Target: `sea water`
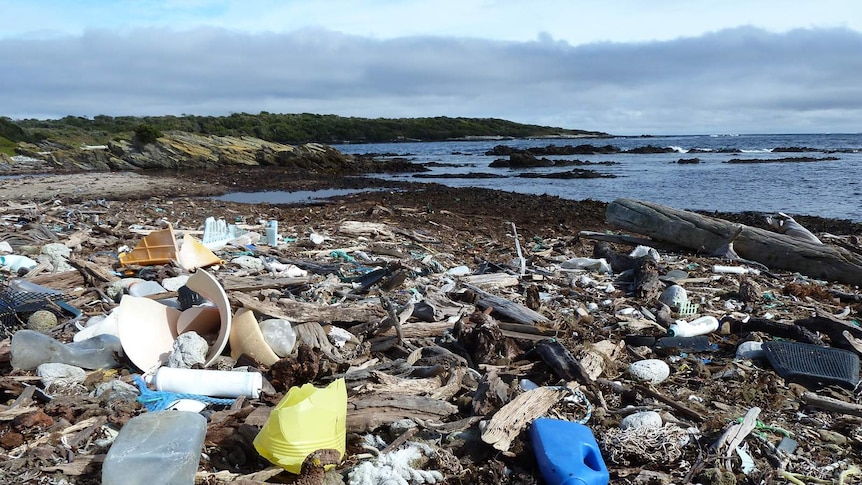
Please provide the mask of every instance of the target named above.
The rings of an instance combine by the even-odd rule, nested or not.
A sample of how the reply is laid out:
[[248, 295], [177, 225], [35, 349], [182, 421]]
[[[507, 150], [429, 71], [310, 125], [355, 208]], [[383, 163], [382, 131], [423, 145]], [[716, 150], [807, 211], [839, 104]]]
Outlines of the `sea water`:
[[[454, 187], [478, 187], [532, 194], [548, 194], [574, 200], [592, 199], [609, 202], [622, 197], [649, 201], [683, 209], [729, 212], [751, 211], [771, 213], [780, 211], [794, 215], [808, 215], [862, 221], [862, 134], [791, 134], [787, 135], [705, 135], [557, 139], [527, 139], [334, 145], [340, 151], [350, 154], [378, 153], [407, 158], [416, 164], [429, 164], [431, 179], [416, 177], [413, 173], [373, 175], [388, 180], [432, 182]], [[579, 167], [617, 176], [613, 178], [576, 179], [571, 180], [519, 178], [518, 174], [526, 172], [543, 173], [570, 171], [573, 167], [550, 167], [523, 169], [493, 168], [488, 165], [500, 156], [484, 155], [496, 145], [523, 148], [583, 144], [619, 147], [623, 153], [587, 155], [545, 156], [553, 160], [578, 160], [590, 162], [616, 162], [612, 165], [591, 165]], [[625, 153], [629, 149], [649, 146], [673, 148], [671, 153], [644, 154]], [[801, 157], [821, 159], [833, 156], [835, 160], [778, 162], [777, 159]], [[773, 161], [768, 163], [728, 164], [730, 159]], [[492, 174], [497, 178], [463, 178], [468, 174]], [[679, 164], [679, 159], [699, 158], [699, 164]], [[789, 147], [803, 148], [802, 152], [774, 151]]]

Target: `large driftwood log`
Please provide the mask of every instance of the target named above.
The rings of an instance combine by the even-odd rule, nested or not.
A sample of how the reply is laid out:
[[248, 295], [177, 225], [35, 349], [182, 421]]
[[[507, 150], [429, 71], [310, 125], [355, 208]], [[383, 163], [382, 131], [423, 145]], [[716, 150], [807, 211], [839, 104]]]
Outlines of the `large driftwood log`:
[[794, 271], [816, 278], [862, 286], [862, 255], [840, 247], [812, 243], [806, 240], [757, 228], [732, 223], [728, 221], [672, 208], [658, 204], [630, 199], [618, 199], [607, 206], [606, 220], [614, 226], [648, 236], [658, 241], [674, 243], [689, 249], [711, 253], [728, 242], [741, 227], [742, 231], [733, 241], [733, 246], [737, 254], [742, 258], [759, 262], [771, 268]]

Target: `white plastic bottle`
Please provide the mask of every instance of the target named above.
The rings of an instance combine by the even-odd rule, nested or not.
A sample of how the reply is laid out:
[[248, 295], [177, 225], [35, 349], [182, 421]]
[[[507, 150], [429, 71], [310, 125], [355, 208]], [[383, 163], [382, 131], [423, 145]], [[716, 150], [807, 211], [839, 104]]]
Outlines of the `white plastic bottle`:
[[25, 256], [11, 254], [13, 255], [8, 255], [0, 256], [0, 267], [8, 267], [13, 272], [17, 273], [22, 268], [23, 268], [29, 271], [36, 267], [39, 263]]
[[257, 372], [223, 371], [200, 369], [189, 369], [160, 367], [151, 380], [157, 390], [181, 393], [196, 394], [215, 397], [234, 398], [241, 396], [246, 396], [252, 398], [259, 398], [262, 387], [262, 375]]
[[689, 322], [678, 320], [669, 326], [668, 333], [670, 336], [683, 337], [689, 337], [708, 334], [718, 329], [719, 323], [715, 317], [711, 316], [704, 316]]

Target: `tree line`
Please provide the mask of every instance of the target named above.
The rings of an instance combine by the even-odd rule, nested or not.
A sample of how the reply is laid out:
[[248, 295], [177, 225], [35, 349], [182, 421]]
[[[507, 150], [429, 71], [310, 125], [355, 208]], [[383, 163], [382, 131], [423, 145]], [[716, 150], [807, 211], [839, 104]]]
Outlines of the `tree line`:
[[117, 116], [97, 115], [92, 118], [68, 116], [59, 119], [45, 120], [34, 119], [14, 120], [0, 117], [0, 136], [13, 141], [36, 141], [40, 139], [53, 138], [59, 133], [79, 133], [100, 134], [108, 139], [123, 134], [139, 131], [144, 127], [159, 132], [175, 130], [208, 135], [231, 136], [251, 136], [274, 142], [289, 144], [316, 142], [330, 144], [410, 141], [437, 141], [475, 137], [490, 137], [497, 136], [517, 138], [582, 135], [607, 136], [603, 133], [518, 123], [494, 118], [428, 117], [422, 118], [376, 119], [313, 114], [279, 114], [263, 112], [258, 114], [236, 113], [226, 116], [202, 116], [192, 115], [170, 116]]

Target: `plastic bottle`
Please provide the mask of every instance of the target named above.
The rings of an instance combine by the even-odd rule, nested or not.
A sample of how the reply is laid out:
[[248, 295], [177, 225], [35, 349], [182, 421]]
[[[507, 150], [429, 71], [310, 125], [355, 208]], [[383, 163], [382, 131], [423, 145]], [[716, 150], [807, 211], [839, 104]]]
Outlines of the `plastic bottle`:
[[668, 336], [683, 337], [689, 337], [708, 334], [718, 329], [719, 323], [715, 317], [711, 316], [704, 316], [689, 322], [678, 320], [669, 326], [668, 331]]
[[257, 372], [223, 371], [199, 369], [185, 369], [165, 367], [160, 367], [151, 380], [157, 390], [180, 393], [186, 393], [217, 397], [234, 398], [241, 396], [246, 396], [252, 398], [259, 398], [262, 387], [262, 375]]
[[194, 412], [168, 410], [159, 412], [142, 414], [131, 419], [123, 426], [107, 454], [102, 467], [102, 485], [150, 485], [154, 484], [177, 485], [192, 485], [199, 464], [206, 431], [206, 418]]
[[539, 418], [534, 421], [530, 429], [531, 441], [539, 467], [546, 484], [551, 485], [605, 485], [609, 483], [609, 473], [601, 455], [598, 445], [589, 427], [575, 422], [546, 418]]
[[272, 246], [276, 246], [278, 241], [278, 222], [274, 220], [270, 220], [268, 224], [265, 229], [266, 240], [268, 245]]
[[11, 363], [14, 368], [28, 370], [36, 369], [40, 365], [44, 363], [63, 363], [89, 369], [114, 368], [120, 365], [116, 355], [122, 352], [122, 346], [119, 338], [113, 335], [103, 334], [82, 341], [65, 344], [47, 335], [31, 330], [24, 329], [15, 333], [11, 340]]
[[263, 321], [259, 324], [261, 332], [265, 341], [270, 347], [276, 355], [283, 358], [290, 354], [295, 346], [296, 338], [296, 334], [289, 321], [281, 319], [268, 319]]
[[751, 268], [721, 265], [713, 265], [712, 270], [714, 273], [735, 274], [753, 274], [758, 275], [760, 274], [759, 270]]
[[6, 255], [4, 256], [0, 256], [0, 267], [8, 267], [13, 272], [17, 273], [22, 267], [28, 271], [36, 267], [38, 263], [30, 258], [20, 255]]

